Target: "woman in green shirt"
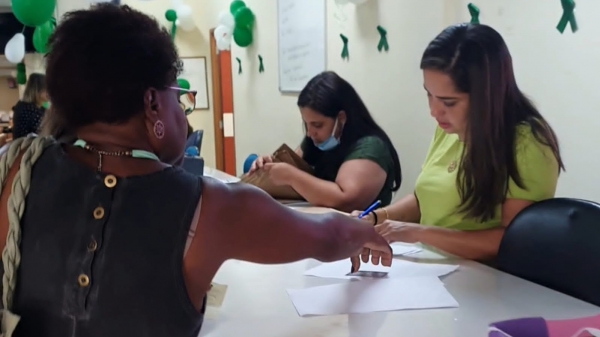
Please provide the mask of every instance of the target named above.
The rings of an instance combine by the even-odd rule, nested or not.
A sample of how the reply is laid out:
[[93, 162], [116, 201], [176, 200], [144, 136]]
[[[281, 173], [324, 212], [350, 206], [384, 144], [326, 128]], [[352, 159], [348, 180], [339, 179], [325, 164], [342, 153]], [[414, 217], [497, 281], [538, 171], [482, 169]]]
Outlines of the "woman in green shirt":
[[317, 206], [329, 207], [348, 212], [357, 209], [365, 209], [376, 200], [380, 200], [384, 206], [391, 202], [393, 192], [399, 189], [401, 182], [401, 171], [399, 157], [388, 136], [374, 120], [359, 95], [349, 83], [334, 72], [326, 71], [310, 80], [298, 97], [298, 104], [304, 124], [306, 135], [296, 152], [309, 164], [314, 167], [315, 176], [311, 176], [285, 163], [273, 163], [270, 156], [259, 157], [252, 166], [250, 174], [259, 169], [267, 170], [273, 183], [290, 186], [311, 204]]
[[552, 129], [535, 107], [518, 88], [515, 80], [510, 52], [500, 34], [486, 25], [461, 24], [448, 27], [430, 43], [424, 53], [421, 63], [431, 114], [438, 124], [420, 175], [417, 179], [414, 192], [389, 206], [376, 211], [367, 219], [376, 222], [378, 231], [390, 241], [418, 242], [464, 258], [486, 260], [495, 258], [505, 228], [519, 212], [532, 203], [554, 197], [559, 171], [564, 168], [561, 158], [557, 139]]

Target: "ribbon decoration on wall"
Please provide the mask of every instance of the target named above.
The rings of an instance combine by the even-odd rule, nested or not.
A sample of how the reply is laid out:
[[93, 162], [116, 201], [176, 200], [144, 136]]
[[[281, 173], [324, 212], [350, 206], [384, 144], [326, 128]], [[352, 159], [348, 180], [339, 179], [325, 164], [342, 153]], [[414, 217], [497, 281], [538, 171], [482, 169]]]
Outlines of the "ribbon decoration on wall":
[[387, 39], [387, 32], [382, 26], [378, 25], [377, 28], [378, 33], [379, 31], [380, 37], [378, 47], [377, 47], [379, 52], [383, 51], [381, 50], [389, 51], [389, 47]]
[[349, 60], [349, 54], [348, 43], [348, 39], [344, 34], [340, 34], [343, 44], [343, 47], [341, 55], [342, 59], [346, 59]]
[[260, 55], [258, 55], [259, 63], [259, 72], [262, 73], [266, 70], [264, 70], [263, 57]]
[[238, 74], [242, 74], [242, 68], [241, 59], [238, 57], [236, 57], [236, 60], [238, 64]]
[[573, 33], [577, 32], [578, 27], [574, 12], [576, 4], [574, 0], [561, 0], [562, 7], [563, 9], [563, 13], [559, 22], [557, 26], [557, 30], [562, 34], [566, 28], [569, 23]]
[[479, 16], [480, 14], [480, 10], [477, 6], [472, 3], [469, 3], [468, 5], [468, 9], [471, 16], [470, 24], [480, 24]]

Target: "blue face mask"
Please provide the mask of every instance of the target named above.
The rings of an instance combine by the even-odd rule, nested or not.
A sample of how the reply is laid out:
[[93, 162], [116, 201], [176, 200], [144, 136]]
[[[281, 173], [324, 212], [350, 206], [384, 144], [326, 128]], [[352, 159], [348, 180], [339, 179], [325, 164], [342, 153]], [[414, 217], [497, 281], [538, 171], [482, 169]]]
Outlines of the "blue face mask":
[[322, 151], [328, 151], [333, 149], [339, 145], [340, 141], [335, 136], [336, 129], [338, 124], [338, 120], [336, 119], [331, 136], [326, 140], [323, 142], [318, 144], [314, 142], [314, 145]]

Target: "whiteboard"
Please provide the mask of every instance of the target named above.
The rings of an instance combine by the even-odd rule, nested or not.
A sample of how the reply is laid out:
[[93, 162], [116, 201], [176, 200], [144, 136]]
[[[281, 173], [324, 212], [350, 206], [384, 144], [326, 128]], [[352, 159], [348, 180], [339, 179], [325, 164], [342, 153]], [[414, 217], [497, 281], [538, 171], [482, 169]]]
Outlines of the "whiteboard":
[[279, 90], [283, 92], [300, 92], [310, 79], [326, 69], [326, 0], [278, 0], [278, 48], [279, 70]]

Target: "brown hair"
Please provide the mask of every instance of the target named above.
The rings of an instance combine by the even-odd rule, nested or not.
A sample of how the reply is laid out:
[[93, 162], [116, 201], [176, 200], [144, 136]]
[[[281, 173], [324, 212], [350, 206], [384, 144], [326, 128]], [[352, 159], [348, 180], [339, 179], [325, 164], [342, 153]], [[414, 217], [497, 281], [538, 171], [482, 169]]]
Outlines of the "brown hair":
[[528, 125], [537, 141], [551, 148], [561, 170], [564, 170], [556, 135], [550, 126], [529, 99], [519, 90], [514, 75], [511, 56], [503, 39], [499, 33], [489, 26], [476, 24], [458, 24], [446, 28], [427, 46], [421, 61], [421, 69], [437, 70], [450, 75], [458, 91], [470, 94], [470, 100], [465, 137], [465, 148], [461, 160], [457, 183], [461, 200], [459, 211], [470, 217], [485, 221], [494, 217], [498, 205], [504, 203], [510, 177], [521, 188], [526, 188], [518, 171], [515, 155], [515, 139], [518, 125]]
[[56, 113], [54, 108], [52, 106], [46, 110], [43, 117], [40, 128], [40, 136], [50, 136], [54, 137], [57, 141], [61, 142], [70, 143], [74, 142], [76, 138], [75, 134], [67, 127], [67, 123], [61, 115]]
[[46, 91], [46, 77], [44, 74], [36, 73], [32, 73], [29, 77], [26, 84], [22, 99], [23, 102], [31, 103], [36, 105], [40, 105], [44, 102], [41, 102], [41, 97], [42, 93]]

